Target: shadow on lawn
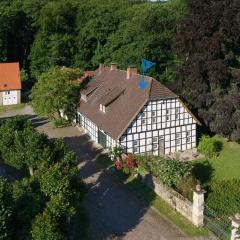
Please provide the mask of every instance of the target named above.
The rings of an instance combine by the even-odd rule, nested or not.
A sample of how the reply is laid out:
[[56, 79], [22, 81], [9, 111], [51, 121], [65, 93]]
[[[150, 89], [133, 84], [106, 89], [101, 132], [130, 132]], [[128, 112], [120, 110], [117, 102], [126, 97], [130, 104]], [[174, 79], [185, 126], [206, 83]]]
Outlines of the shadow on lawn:
[[111, 167], [112, 163], [104, 153], [103, 149], [97, 148], [95, 144], [91, 141], [87, 135], [83, 135], [78, 137], [68, 137], [64, 139], [68, 147], [77, 154], [79, 161], [80, 176], [84, 181], [88, 188], [88, 192], [84, 200], [84, 207], [87, 211], [89, 216], [90, 224], [89, 233], [90, 231], [90, 239], [97, 239], [101, 240], [110, 239], [120, 239], [128, 233], [135, 229], [148, 209], [150, 204], [154, 199], [155, 195], [149, 195], [147, 201], [140, 201], [138, 196], [132, 193], [133, 188], [140, 188], [140, 181], [135, 180], [125, 183], [128, 177], [128, 176], [116, 171]]
[[194, 163], [192, 172], [193, 172], [194, 177], [198, 180], [199, 180], [202, 185], [205, 186], [211, 181], [214, 175], [214, 169], [209, 161], [206, 160], [202, 162], [198, 162]]

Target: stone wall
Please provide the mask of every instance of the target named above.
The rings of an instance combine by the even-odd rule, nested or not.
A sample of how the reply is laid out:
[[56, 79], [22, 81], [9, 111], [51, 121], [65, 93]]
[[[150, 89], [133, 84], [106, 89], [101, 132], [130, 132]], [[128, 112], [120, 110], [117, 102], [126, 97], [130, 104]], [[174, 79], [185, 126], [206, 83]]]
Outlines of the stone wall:
[[144, 178], [143, 176], [143, 181], [145, 185], [152, 189], [159, 196], [166, 202], [175, 210], [185, 217], [190, 221], [192, 221], [192, 211], [193, 205], [190, 201], [186, 199], [180, 194], [172, 189], [169, 188], [160, 183], [153, 177], [149, 174], [147, 174]]
[[205, 191], [200, 189], [200, 185], [196, 190], [193, 190], [193, 203], [188, 200], [185, 198], [180, 194], [171, 188], [169, 188], [160, 183], [159, 181], [150, 174], [146, 174], [146, 175], [141, 177], [143, 182], [146, 186], [150, 188], [160, 197], [166, 202], [176, 211], [186, 218], [196, 226], [199, 227], [203, 226], [204, 214], [204, 195]]

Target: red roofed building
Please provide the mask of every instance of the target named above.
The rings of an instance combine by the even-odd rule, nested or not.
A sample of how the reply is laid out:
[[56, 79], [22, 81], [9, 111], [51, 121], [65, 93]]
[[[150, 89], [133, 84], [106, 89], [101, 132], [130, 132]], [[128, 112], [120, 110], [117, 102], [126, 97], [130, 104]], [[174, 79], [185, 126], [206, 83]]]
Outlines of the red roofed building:
[[19, 63], [0, 63], [0, 105], [5, 105], [3, 106], [17, 104], [21, 103], [21, 89], [22, 89], [20, 76], [20, 72]]

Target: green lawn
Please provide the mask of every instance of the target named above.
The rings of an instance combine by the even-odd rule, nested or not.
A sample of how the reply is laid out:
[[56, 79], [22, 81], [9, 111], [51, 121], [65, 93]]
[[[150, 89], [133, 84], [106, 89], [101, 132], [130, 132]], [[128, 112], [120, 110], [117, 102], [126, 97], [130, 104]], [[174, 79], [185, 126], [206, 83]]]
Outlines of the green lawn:
[[239, 144], [235, 142], [228, 142], [222, 138], [218, 139], [223, 143], [223, 147], [222, 150], [217, 158], [208, 160], [206, 159], [195, 161], [192, 163], [197, 167], [196, 169], [196, 173], [202, 177], [207, 178], [211, 176], [207, 176], [208, 174], [212, 174], [212, 179], [216, 179], [220, 180], [225, 179], [239, 178], [240, 180], [240, 144]]
[[10, 111], [20, 110], [20, 109], [24, 108], [26, 104], [24, 103], [20, 103], [20, 104], [5, 106], [0, 106], [0, 114], [3, 113]]

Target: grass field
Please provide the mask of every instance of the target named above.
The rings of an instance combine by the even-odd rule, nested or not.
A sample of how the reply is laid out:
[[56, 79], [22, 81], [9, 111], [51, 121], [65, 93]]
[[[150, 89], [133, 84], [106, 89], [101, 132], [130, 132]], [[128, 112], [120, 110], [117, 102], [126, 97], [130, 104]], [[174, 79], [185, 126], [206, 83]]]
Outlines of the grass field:
[[20, 104], [5, 106], [0, 106], [0, 114], [3, 113], [7, 112], [8, 111], [12, 111], [19, 110], [25, 107], [26, 104], [24, 103], [20, 103]]
[[[218, 139], [223, 143], [223, 147], [218, 157], [213, 159], [204, 159], [193, 162], [193, 164], [197, 167], [196, 170], [197, 174], [202, 175], [202, 177], [207, 179], [209, 177], [209, 178], [221, 180], [224, 179], [240, 178], [240, 144], [239, 144], [235, 142], [228, 142], [222, 138]], [[206, 175], [211, 174], [211, 176]]]

